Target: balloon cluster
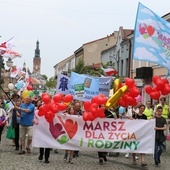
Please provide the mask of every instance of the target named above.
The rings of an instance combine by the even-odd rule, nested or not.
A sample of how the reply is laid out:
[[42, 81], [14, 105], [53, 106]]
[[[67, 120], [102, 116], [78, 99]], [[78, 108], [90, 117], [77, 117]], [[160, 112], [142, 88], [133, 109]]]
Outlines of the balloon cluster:
[[41, 97], [43, 102], [43, 105], [39, 107], [38, 115], [41, 116], [45, 116], [45, 118], [49, 123], [53, 121], [54, 116], [55, 118], [55, 114], [56, 114], [60, 111], [64, 111], [66, 110], [69, 103], [73, 101], [73, 96], [70, 94], [66, 94], [68, 95], [63, 96], [63, 94], [58, 94], [54, 95], [52, 99], [50, 95], [46, 93], [43, 93]]
[[145, 87], [145, 92], [150, 95], [151, 98], [155, 100], [159, 100], [160, 96], [163, 95], [168, 95], [170, 92], [170, 86], [169, 82], [166, 78], [162, 78], [159, 76], [153, 76], [152, 79], [153, 84], [154, 82], [155, 87], [153, 87], [149, 85]]
[[104, 118], [105, 116], [104, 111], [106, 110], [103, 108], [98, 106], [103, 105], [105, 105], [107, 101], [107, 98], [102, 94], [100, 94], [92, 98], [91, 102], [89, 101], [84, 101], [83, 107], [84, 105], [84, 110], [85, 110], [83, 114], [83, 120], [86, 121], [92, 121], [98, 117], [100, 118]]
[[21, 95], [22, 95], [23, 100], [24, 99], [29, 96], [32, 97], [35, 95], [33, 91], [29, 90], [23, 90]]
[[127, 107], [128, 105], [133, 106], [135, 106], [136, 105], [138, 100], [139, 100], [140, 95], [140, 91], [136, 86], [134, 79], [128, 78], [125, 79], [125, 84], [128, 88], [128, 89], [124, 94], [118, 101], [118, 103], [120, 106]]

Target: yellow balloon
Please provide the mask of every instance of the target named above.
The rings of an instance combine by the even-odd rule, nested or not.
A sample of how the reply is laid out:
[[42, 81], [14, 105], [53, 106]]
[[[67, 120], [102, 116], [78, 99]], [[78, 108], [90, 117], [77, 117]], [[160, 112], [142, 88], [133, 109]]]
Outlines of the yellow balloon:
[[67, 106], [69, 106], [70, 102], [62, 102]]
[[113, 86], [114, 93], [116, 93], [116, 92], [119, 88], [121, 82], [120, 79], [116, 79], [113, 83], [114, 83]]
[[128, 88], [129, 87], [125, 85], [123, 86], [119, 89], [115, 92], [117, 93], [114, 93], [112, 97], [107, 100], [106, 105], [105, 105], [107, 109], [113, 106], [114, 106], [114, 105], [125, 93], [126, 91], [127, 93]]
[[22, 93], [22, 97], [25, 98], [29, 96], [29, 91], [28, 90], [24, 90]]

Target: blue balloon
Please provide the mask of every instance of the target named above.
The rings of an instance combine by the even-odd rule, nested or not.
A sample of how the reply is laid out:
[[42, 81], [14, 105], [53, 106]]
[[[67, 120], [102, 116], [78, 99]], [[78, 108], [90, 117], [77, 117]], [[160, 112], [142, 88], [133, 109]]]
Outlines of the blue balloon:
[[23, 86], [24, 84], [22, 80], [20, 80], [16, 85], [16, 87], [19, 91]]
[[119, 112], [118, 110], [119, 114], [124, 114], [125, 112], [125, 108], [121, 106], [119, 108]]

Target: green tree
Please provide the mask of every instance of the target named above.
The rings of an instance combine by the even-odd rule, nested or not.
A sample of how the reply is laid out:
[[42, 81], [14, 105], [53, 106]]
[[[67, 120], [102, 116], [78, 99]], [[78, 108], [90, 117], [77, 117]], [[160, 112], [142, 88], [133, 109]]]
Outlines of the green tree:
[[48, 78], [50, 79], [46, 81], [46, 85], [49, 89], [57, 87], [56, 86], [56, 79], [53, 78], [55, 77], [50, 77], [52, 78]]
[[46, 80], [48, 80], [48, 77], [46, 75], [42, 75], [42, 77]]
[[104, 75], [103, 70], [100, 68], [95, 68], [92, 66], [86, 66], [85, 67], [84, 62], [81, 58], [78, 62], [78, 63], [75, 67], [75, 69], [71, 70], [79, 74], [86, 74], [94, 76], [97, 76]]

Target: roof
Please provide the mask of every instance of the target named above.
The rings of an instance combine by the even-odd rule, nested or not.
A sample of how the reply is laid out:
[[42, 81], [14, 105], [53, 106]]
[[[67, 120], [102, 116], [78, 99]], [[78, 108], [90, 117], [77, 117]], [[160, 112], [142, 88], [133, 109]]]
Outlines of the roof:
[[121, 27], [120, 25], [120, 29], [122, 36], [122, 40], [126, 40], [128, 35], [132, 34], [134, 30], [132, 29], [123, 29], [122, 25]]

